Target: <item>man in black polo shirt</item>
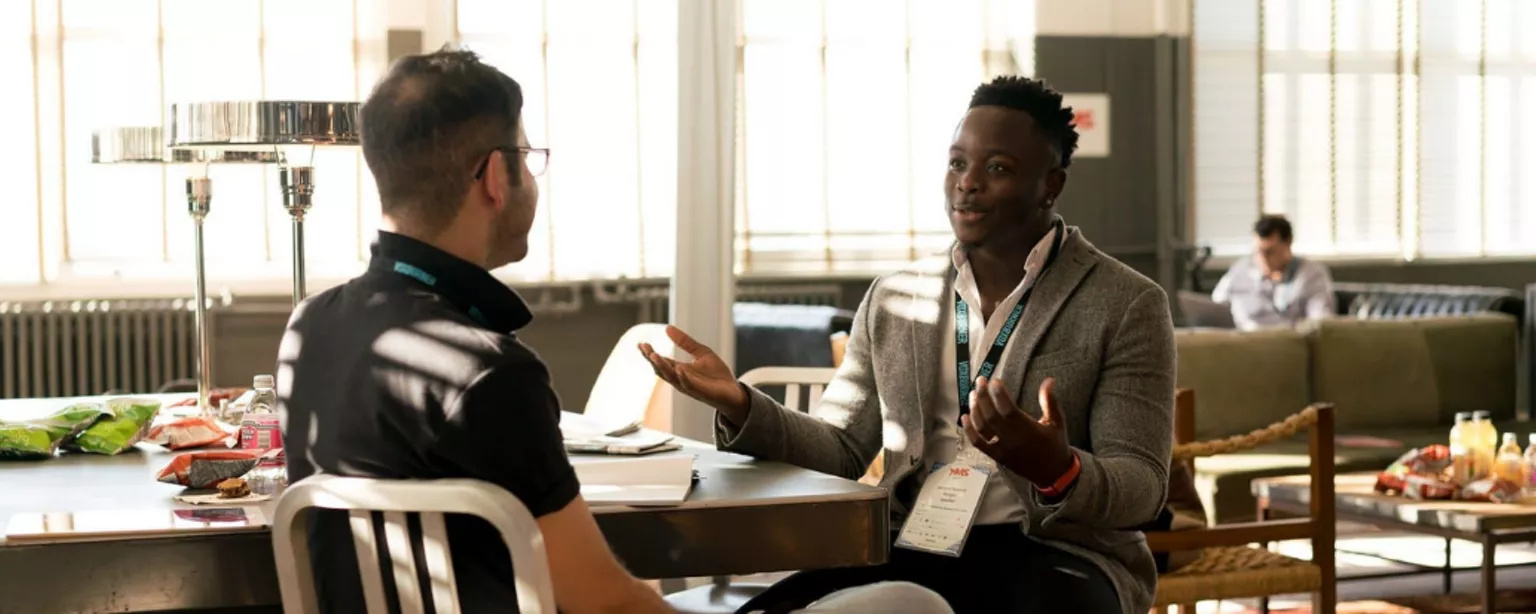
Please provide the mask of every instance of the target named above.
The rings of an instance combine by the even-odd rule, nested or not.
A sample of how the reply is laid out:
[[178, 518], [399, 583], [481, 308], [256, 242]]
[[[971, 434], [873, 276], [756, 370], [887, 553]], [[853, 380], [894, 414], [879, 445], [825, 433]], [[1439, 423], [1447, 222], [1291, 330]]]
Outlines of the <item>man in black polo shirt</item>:
[[[529, 147], [520, 123], [522, 96], [519, 85], [469, 52], [444, 52], [401, 59], [377, 86], [362, 109], [363, 153], [376, 180], [383, 210], [382, 229], [368, 271], [351, 282], [308, 299], [295, 310], [280, 349], [279, 385], [290, 480], [319, 473], [389, 479], [477, 478], [501, 486], [519, 498], [537, 519], [545, 541], [557, 604], [566, 613], [670, 611], [658, 595], [627, 573], [614, 559], [579, 493], [579, 484], [564, 451], [558, 426], [560, 408], [544, 363], [514, 335], [532, 319], [522, 299], [487, 271], [525, 258], [538, 197], [535, 175], [542, 172], [548, 152]], [[465, 612], [504, 612], [516, 608], [510, 556], [491, 527], [479, 519], [458, 516], [447, 523], [461, 603]], [[316, 518], [310, 541], [326, 612], [362, 612], [361, 588], [346, 516], [327, 513]]]

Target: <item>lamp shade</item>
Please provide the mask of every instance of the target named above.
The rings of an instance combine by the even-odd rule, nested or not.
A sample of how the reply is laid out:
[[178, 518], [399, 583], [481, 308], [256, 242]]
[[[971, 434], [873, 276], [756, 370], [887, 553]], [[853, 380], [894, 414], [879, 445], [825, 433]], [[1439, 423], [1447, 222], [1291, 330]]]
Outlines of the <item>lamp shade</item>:
[[157, 126], [103, 127], [92, 132], [92, 164], [162, 164], [166, 163], [205, 164], [277, 164], [280, 160], [280, 155], [271, 149], [259, 151], [173, 150], [166, 147], [162, 129]]
[[238, 101], [230, 102], [172, 103], [166, 144], [173, 149], [255, 150], [287, 145], [322, 145], [355, 146], [360, 143], [359, 121], [360, 102], [275, 101]]

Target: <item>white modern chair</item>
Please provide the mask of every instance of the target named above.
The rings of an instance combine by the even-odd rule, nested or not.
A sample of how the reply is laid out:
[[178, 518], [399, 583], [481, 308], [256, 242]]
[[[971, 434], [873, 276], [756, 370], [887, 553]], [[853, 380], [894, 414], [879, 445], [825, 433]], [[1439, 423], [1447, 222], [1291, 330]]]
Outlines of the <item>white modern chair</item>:
[[[759, 367], [739, 376], [740, 382], [753, 386], [783, 386], [785, 390], [785, 408], [797, 411], [808, 412], [817, 405], [826, 387], [836, 373], [836, 368], [798, 367]], [[748, 582], [733, 582], [730, 576], [716, 576], [710, 584], [666, 595], [666, 601], [681, 614], [730, 614], [736, 612], [750, 600], [768, 588], [768, 584]], [[802, 388], [807, 391], [808, 404], [801, 407]]]
[[[457, 614], [460, 610], [444, 519], [446, 514], [464, 514], [483, 518], [499, 531], [512, 558], [518, 610], [524, 614], [557, 614], [542, 534], [528, 509], [508, 491], [481, 481], [469, 479], [419, 480], [383, 480], [316, 475], [292, 484], [279, 498], [274, 521], [273, 542], [284, 613], [293, 614], [320, 614], [307, 539], [310, 514], [302, 513], [312, 508], [348, 511], [367, 612], [388, 612], [379, 559], [385, 545], [402, 614], [424, 614], [424, 606], [415, 563], [414, 548], [407, 524], [409, 514], [420, 515], [423, 557], [436, 614]], [[384, 544], [376, 543], [374, 512], [382, 512]]]
[[620, 424], [639, 422], [652, 429], [671, 432], [670, 391], [655, 374], [651, 366], [638, 352], [637, 345], [642, 342], [650, 343], [658, 353], [670, 356], [673, 352], [673, 344], [665, 332], [666, 324], [642, 323], [627, 330], [611, 351], [592, 388], [582, 415], [607, 423]]

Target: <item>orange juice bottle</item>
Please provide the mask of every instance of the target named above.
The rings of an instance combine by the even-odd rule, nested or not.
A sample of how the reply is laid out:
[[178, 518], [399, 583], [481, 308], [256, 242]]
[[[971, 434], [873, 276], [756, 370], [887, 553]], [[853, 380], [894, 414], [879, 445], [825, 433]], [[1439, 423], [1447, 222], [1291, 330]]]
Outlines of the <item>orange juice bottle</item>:
[[1475, 411], [1473, 415], [1473, 446], [1478, 462], [1478, 479], [1489, 477], [1493, 472], [1493, 468], [1499, 445], [1498, 433], [1490, 418], [1490, 411]]
[[1523, 452], [1518, 441], [1518, 434], [1511, 432], [1503, 433], [1503, 442], [1498, 451], [1494, 468], [1495, 477], [1523, 486], [1527, 481], [1527, 476], [1524, 464]]
[[1449, 433], [1449, 446], [1453, 469], [1452, 481], [1459, 485], [1466, 485], [1475, 479], [1476, 471], [1476, 458], [1471, 443], [1472, 435], [1471, 414], [1467, 412], [1460, 412], [1455, 415], [1455, 422]]

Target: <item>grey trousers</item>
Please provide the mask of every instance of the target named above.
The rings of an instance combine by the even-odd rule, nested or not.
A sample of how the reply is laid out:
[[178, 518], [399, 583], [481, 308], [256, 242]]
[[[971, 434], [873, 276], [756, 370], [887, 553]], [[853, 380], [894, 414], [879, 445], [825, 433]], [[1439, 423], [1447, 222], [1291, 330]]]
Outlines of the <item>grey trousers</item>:
[[945, 600], [932, 590], [907, 582], [879, 582], [872, 584], [848, 588], [832, 593], [801, 610], [797, 610], [795, 614], [843, 614], [864, 613], [903, 614], [954, 614]]

